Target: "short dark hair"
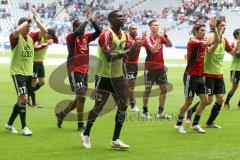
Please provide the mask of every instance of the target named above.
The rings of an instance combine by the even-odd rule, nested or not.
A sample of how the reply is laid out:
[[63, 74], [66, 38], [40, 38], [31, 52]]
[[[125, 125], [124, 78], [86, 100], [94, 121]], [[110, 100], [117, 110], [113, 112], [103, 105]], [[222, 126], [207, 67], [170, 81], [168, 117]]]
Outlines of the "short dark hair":
[[121, 12], [118, 10], [113, 10], [115, 11], [111, 11], [108, 15], [108, 20], [114, 18], [115, 17], [117, 12]]
[[79, 24], [80, 20], [74, 20], [73, 25], [73, 30], [77, 29], [75, 28], [78, 27], [78, 22]]
[[198, 24], [194, 25], [194, 26], [192, 30], [192, 33], [195, 37], [195, 35], [194, 31], [199, 31], [201, 27], [206, 27], [205, 24]]
[[152, 20], [148, 23], [149, 27], [152, 23], [157, 22], [157, 21], [158, 20], [154, 19]]
[[50, 36], [55, 36], [56, 32], [54, 28], [48, 28], [47, 31]]
[[218, 19], [217, 20], [216, 26], [218, 27], [221, 23], [222, 22], [226, 22], [224, 18], [221, 17]]
[[25, 17], [21, 17], [23, 18], [20, 18], [18, 22], [18, 26], [25, 22], [29, 21], [29, 18]]
[[233, 35], [235, 39], [238, 37], [236, 36], [240, 34], [240, 28], [236, 29], [235, 29], [233, 33]]

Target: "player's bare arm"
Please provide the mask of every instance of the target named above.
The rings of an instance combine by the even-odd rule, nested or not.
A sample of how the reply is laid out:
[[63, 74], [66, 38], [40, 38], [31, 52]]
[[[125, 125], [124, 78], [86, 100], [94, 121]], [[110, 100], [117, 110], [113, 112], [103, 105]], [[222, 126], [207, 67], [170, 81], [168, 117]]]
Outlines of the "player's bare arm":
[[166, 28], [164, 28], [163, 31], [164, 36], [166, 39], [166, 44], [164, 44], [168, 47], [172, 47], [173, 46], [171, 40], [168, 38], [167, 33], [168, 29]]
[[142, 41], [136, 41], [132, 46], [118, 54], [115, 54], [110, 52], [105, 54], [106, 57], [108, 62], [115, 61], [119, 59], [121, 59], [125, 56], [130, 55], [130, 56], [135, 53], [136, 49], [141, 47], [143, 45]]
[[87, 9], [86, 10], [87, 14], [87, 18], [92, 24], [95, 30], [95, 32], [93, 34], [93, 39], [95, 39], [101, 34], [102, 30], [99, 26], [94, 20], [92, 13], [92, 12], [89, 8]]
[[27, 29], [29, 26], [30, 28], [30, 25], [32, 21], [32, 20], [30, 17], [28, 20], [17, 27], [13, 33], [14, 37], [17, 38], [19, 37], [20, 33]]
[[155, 40], [155, 41], [154, 45], [150, 48], [150, 50], [152, 54], [156, 53], [159, 46], [161, 42], [160, 38], [157, 36]]
[[203, 46], [205, 46], [205, 47], [217, 44], [220, 42], [220, 37], [216, 27], [216, 23], [217, 23], [216, 17], [211, 17], [209, 24], [209, 26], [211, 30], [209, 36], [208, 35], [207, 40], [208, 41], [204, 42]]
[[38, 27], [41, 31], [40, 34], [41, 32], [40, 37], [42, 36], [45, 36], [47, 33], [47, 28], [40, 20], [37, 16], [37, 13], [35, 8], [32, 8], [31, 10], [33, 17], [33, 19], [36, 23]]
[[237, 44], [235, 48], [230, 52], [229, 53], [229, 54], [234, 55], [238, 55], [239, 58], [240, 56], [240, 39], [238, 39], [237, 42]]

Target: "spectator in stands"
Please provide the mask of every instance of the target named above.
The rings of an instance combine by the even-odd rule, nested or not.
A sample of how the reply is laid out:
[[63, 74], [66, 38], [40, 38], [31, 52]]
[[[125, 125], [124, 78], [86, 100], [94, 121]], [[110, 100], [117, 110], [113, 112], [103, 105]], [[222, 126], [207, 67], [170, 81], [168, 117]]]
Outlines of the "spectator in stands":
[[8, 4], [8, 0], [2, 0], [1, 3], [3, 5], [7, 5]]

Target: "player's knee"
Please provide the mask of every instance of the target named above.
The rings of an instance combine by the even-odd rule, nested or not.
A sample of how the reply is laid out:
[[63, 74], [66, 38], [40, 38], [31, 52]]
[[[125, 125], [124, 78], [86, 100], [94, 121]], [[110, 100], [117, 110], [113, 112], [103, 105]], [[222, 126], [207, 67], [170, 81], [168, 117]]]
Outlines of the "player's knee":
[[223, 96], [218, 96], [220, 97], [216, 97], [216, 101], [218, 104], [222, 104], [224, 101], [224, 100]]
[[131, 88], [134, 88], [135, 86], [135, 80], [130, 80], [129, 83]]
[[211, 104], [213, 100], [212, 99], [208, 99], [207, 101], [207, 105], [210, 105]]
[[145, 90], [144, 94], [149, 95], [151, 91], [152, 87], [153, 86], [147, 85], [145, 86]]
[[192, 101], [186, 101], [183, 106], [186, 110], [187, 109], [192, 105]]
[[43, 80], [41, 81], [40, 81], [37, 83], [41, 86], [45, 85], [45, 81]]
[[136, 85], [129, 85], [129, 90], [132, 91], [134, 90], [135, 86]]
[[233, 93], [237, 90], [238, 86], [238, 84], [234, 84], [231, 89], [232, 94]]
[[205, 98], [200, 101], [202, 102], [200, 102], [203, 107], [207, 106], [209, 102], [208, 103], [208, 99], [205, 99]]
[[77, 99], [85, 96], [86, 91], [82, 89], [78, 89], [77, 91], [76, 89], [76, 97]]
[[160, 90], [161, 94], [166, 94], [167, 92], [167, 87], [165, 86], [161, 87]]
[[120, 112], [122, 111], [119, 112], [118, 110], [115, 121], [122, 124], [125, 120], [126, 116], [126, 112]]
[[27, 104], [28, 100], [28, 97], [25, 95], [21, 95], [19, 98], [20, 103], [23, 104]]
[[37, 79], [32, 79], [32, 84], [36, 85], [37, 83]]
[[123, 102], [120, 102], [119, 106], [118, 104], [119, 108], [118, 106], [118, 111], [125, 112], [127, 110], [128, 104], [127, 106], [127, 101]]

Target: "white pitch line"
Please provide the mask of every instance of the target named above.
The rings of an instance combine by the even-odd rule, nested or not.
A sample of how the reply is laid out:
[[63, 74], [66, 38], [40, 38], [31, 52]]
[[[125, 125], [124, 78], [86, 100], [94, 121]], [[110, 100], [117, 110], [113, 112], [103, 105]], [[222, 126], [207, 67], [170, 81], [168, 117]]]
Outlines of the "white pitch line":
[[[65, 61], [66, 63], [66, 59], [62, 58], [48, 58], [50, 59], [46, 59], [44, 62], [44, 65], [60, 65], [64, 63]], [[184, 67], [187, 65], [185, 64], [170, 63], [166, 63], [164, 64], [168, 67]], [[0, 57], [0, 64], [10, 64], [10, 58], [8, 57]]]

